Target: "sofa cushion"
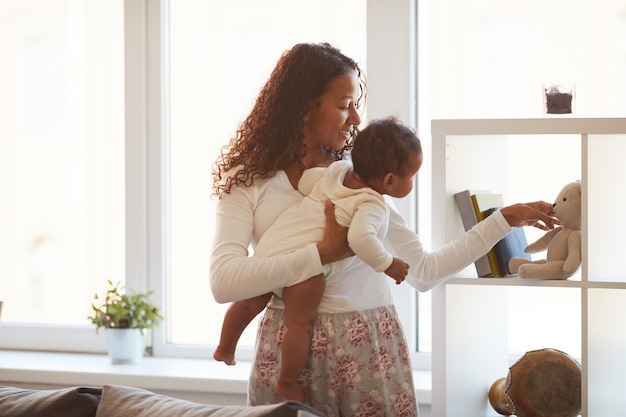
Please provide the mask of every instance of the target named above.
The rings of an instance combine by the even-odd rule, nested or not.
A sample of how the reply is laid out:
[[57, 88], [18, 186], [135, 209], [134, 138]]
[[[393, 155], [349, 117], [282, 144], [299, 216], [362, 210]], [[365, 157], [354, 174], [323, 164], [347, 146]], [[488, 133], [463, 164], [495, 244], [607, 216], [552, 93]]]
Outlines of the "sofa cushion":
[[0, 416], [23, 417], [95, 417], [102, 389], [100, 388], [78, 387], [64, 389], [46, 390], [35, 390], [0, 386]]
[[322, 414], [309, 407], [299, 403], [289, 401], [274, 405], [248, 407], [242, 406], [224, 406], [201, 404], [157, 394], [142, 389], [129, 387], [110, 385], [104, 385], [102, 396], [97, 412], [96, 417], [187, 417], [293, 417], [307, 417], [324, 416]]

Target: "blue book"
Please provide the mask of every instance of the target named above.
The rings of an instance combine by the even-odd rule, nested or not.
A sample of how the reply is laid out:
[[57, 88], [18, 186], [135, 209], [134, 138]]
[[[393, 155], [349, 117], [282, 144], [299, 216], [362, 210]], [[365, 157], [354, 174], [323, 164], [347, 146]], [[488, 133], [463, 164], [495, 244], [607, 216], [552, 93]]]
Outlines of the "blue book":
[[[524, 258], [530, 260], [531, 256], [525, 252], [525, 249], [528, 244], [523, 228], [519, 227], [513, 227], [511, 232], [496, 244], [493, 249], [494, 250], [499, 267], [501, 276], [512, 275], [508, 267], [509, 261], [512, 257]], [[485, 218], [499, 208], [492, 208], [485, 211]]]

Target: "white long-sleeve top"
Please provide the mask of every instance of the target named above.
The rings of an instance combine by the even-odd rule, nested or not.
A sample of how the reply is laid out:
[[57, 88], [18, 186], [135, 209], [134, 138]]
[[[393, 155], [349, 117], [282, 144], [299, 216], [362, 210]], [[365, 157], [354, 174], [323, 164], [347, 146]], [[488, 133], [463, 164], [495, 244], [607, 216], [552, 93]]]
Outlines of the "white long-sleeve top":
[[[388, 231], [389, 209], [382, 195], [369, 187], [354, 189], [346, 187], [343, 183], [346, 176], [352, 169], [351, 161], [342, 160], [332, 164], [327, 168], [313, 168], [305, 171], [298, 185], [299, 190], [305, 197], [300, 203], [289, 208], [281, 215], [260, 240], [254, 251], [256, 256], [271, 256], [285, 253], [322, 239], [325, 226], [324, 208], [326, 200], [331, 200], [335, 206], [335, 216], [339, 224], [345, 227], [349, 227], [348, 236], [349, 245], [356, 255], [376, 271], [383, 272], [392, 264], [393, 256], [384, 248], [383, 241]], [[346, 262], [342, 261], [334, 265], [335, 273]]]
[[[255, 244], [281, 213], [302, 200], [303, 195], [292, 187], [285, 172], [280, 170], [274, 177], [256, 181], [252, 187], [235, 186], [217, 202], [216, 224], [210, 261], [210, 282], [214, 297], [220, 303], [235, 301], [271, 292], [275, 289], [292, 286], [324, 271], [314, 242], [287, 254], [273, 257], [249, 256], [248, 247]], [[405, 282], [420, 291], [427, 291], [487, 253], [489, 249], [509, 232], [511, 228], [500, 212], [496, 212], [459, 238], [431, 252], [425, 250], [417, 234], [409, 228], [398, 212], [390, 207], [389, 228], [384, 244], [395, 256], [403, 258], [411, 265]], [[327, 281], [324, 297], [317, 311], [329, 313], [364, 310], [392, 304], [388, 278], [375, 271], [357, 257], [353, 257], [346, 267]], [[281, 299], [274, 297], [274, 305], [281, 307]]]

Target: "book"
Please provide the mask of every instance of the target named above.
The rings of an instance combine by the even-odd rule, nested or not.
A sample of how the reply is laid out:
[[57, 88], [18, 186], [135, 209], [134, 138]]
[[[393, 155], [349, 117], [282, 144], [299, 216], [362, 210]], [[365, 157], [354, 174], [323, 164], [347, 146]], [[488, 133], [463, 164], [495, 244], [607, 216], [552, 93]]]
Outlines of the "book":
[[[453, 194], [460, 214], [464, 229], [466, 232], [478, 223], [476, 212], [471, 198], [472, 192], [469, 190], [466, 190]], [[478, 277], [486, 277], [493, 276], [493, 273], [487, 254], [474, 262]], [[486, 193], [486, 191], [476, 191], [476, 193]]]
[[[483, 221], [486, 217], [486, 211], [495, 208], [501, 208], [503, 205], [503, 199], [502, 194], [482, 193], [478, 193], [470, 195], [478, 222]], [[487, 253], [487, 257], [491, 266], [492, 276], [497, 277], [504, 276], [500, 269], [495, 250], [493, 248]]]
[[[527, 259], [531, 259], [530, 255], [524, 251], [527, 245], [526, 237], [522, 228], [517, 227], [513, 227], [511, 232], [496, 244], [486, 255], [475, 262], [475, 266], [479, 277], [503, 277], [511, 274], [508, 268], [509, 260], [513, 257], [519, 257]], [[480, 221], [484, 220], [495, 211], [503, 207], [503, 198], [502, 194], [492, 193], [488, 191], [475, 191], [466, 190], [453, 194], [463, 223], [465, 231], [469, 230]]]
[[[516, 257], [531, 260], [531, 256], [524, 251], [528, 243], [522, 227], [513, 227], [511, 232], [496, 244], [493, 249], [495, 253], [501, 275], [502, 276], [511, 275], [508, 265], [511, 258]], [[492, 208], [485, 211], [485, 216], [487, 217], [499, 208]]]

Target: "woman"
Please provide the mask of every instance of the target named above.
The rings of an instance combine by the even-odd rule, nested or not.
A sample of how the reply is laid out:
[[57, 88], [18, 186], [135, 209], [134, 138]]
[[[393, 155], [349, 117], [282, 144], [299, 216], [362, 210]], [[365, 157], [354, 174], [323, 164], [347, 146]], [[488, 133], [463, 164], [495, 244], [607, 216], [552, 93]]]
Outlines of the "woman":
[[[296, 188], [303, 169], [327, 166], [349, 149], [360, 120], [358, 110], [365, 100], [366, 83], [358, 64], [328, 44], [298, 44], [283, 55], [260, 93], [252, 110], [214, 166], [215, 193], [218, 197], [216, 227], [211, 258], [211, 287], [217, 302], [230, 302], [256, 296], [298, 283], [324, 272], [323, 265], [347, 257], [346, 230], [337, 226], [331, 206], [327, 208], [327, 228], [323, 240], [287, 254], [270, 258], [248, 256], [248, 246], [255, 244], [280, 213], [303, 198]], [[356, 257], [352, 257], [347, 268], [327, 281], [314, 332], [310, 358], [301, 380], [309, 404], [330, 417], [368, 415], [417, 416], [417, 408], [408, 349], [392, 300], [387, 279]], [[425, 251], [418, 237], [392, 208], [386, 244], [396, 256], [404, 259], [411, 265], [406, 281], [419, 290], [425, 292], [482, 256], [514, 226], [533, 225], [545, 229], [553, 227], [554, 219], [543, 213], [550, 213], [550, 203], [506, 206], [460, 238], [431, 253]], [[249, 386], [249, 404], [254, 405], [279, 402], [283, 399], [275, 389], [284, 324], [283, 303], [279, 297], [273, 297], [261, 321]]]

